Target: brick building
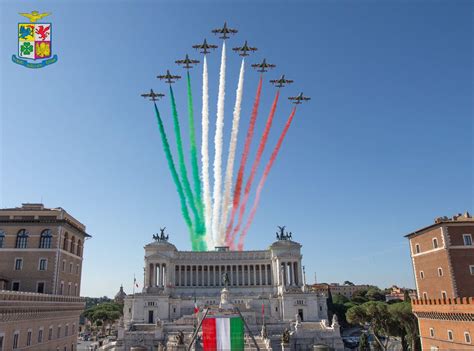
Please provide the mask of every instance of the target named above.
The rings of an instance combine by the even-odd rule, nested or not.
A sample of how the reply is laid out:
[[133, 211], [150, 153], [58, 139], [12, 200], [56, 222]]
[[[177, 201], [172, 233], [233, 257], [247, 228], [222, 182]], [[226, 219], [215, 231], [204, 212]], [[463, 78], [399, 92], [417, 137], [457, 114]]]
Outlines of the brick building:
[[[82, 266], [84, 241], [91, 236], [85, 232], [85, 226], [61, 208], [46, 208], [41, 204], [24, 204], [17, 208], [0, 209], [0, 350], [25, 349], [37, 344], [48, 342], [44, 349], [53, 350], [67, 350], [74, 349], [76, 342], [79, 317], [84, 307], [84, 302], [80, 297]], [[52, 334], [44, 336], [44, 333], [50, 333], [50, 328], [54, 329]]]
[[418, 318], [422, 345], [424, 350], [444, 350], [448, 349], [465, 350], [474, 350], [474, 343], [472, 339], [474, 335], [474, 218], [467, 212], [463, 215], [459, 214], [451, 218], [443, 217], [437, 218], [433, 224], [405, 236], [409, 239], [413, 267], [418, 296], [412, 303], [413, 311]]

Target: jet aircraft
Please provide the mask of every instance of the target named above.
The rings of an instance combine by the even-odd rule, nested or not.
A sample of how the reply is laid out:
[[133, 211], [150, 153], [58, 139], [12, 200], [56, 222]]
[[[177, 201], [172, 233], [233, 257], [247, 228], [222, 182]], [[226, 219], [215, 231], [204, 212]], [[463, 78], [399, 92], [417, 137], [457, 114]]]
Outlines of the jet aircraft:
[[218, 38], [224, 39], [224, 40], [229, 38], [231, 37], [227, 35], [229, 34], [233, 34], [232, 35], [238, 32], [238, 30], [230, 28], [227, 27], [227, 23], [225, 22], [223, 27], [212, 30], [212, 33], [216, 34], [220, 34], [222, 35]]
[[275, 86], [279, 88], [284, 87], [288, 84], [294, 83], [293, 82], [293, 80], [291, 80], [285, 79], [285, 75], [283, 75], [278, 79], [274, 80], [270, 80], [270, 83], [274, 84]]
[[266, 62], [266, 59], [262, 59], [264, 60], [261, 63], [257, 64], [252, 64], [251, 66], [254, 68], [258, 68], [257, 72], [267, 72], [269, 68], [270, 69], [276, 67], [276, 65], [274, 64], [270, 64]]
[[288, 99], [292, 101], [295, 104], [301, 104], [303, 102], [310, 100], [311, 98], [303, 96], [303, 93], [300, 93], [300, 94], [294, 97], [289, 97]]
[[183, 65], [183, 68], [188, 69], [193, 68], [193, 65], [198, 64], [199, 62], [198, 60], [194, 60], [189, 58], [188, 54], [187, 53], [185, 59], [181, 60], [176, 60], [175, 63], [177, 63], [179, 65]]
[[248, 52], [254, 52], [258, 50], [256, 47], [249, 47], [247, 43], [247, 41], [245, 41], [244, 45], [241, 47], [236, 47], [232, 49], [232, 50], [236, 52], [240, 52], [239, 55], [245, 57], [245, 56], [249, 56]]
[[219, 46], [216, 45], [208, 44], [206, 39], [203, 40], [205, 41], [201, 44], [197, 44], [192, 46], [194, 49], [201, 50], [200, 53], [201, 53], [205, 55], [209, 53], [210, 53], [209, 49], [215, 49]]
[[181, 76], [177, 75], [171, 75], [168, 69], [167, 72], [165, 75], [158, 75], [157, 78], [160, 78], [158, 79], [162, 80], [164, 79], [166, 83], [171, 84], [175, 83], [176, 81], [177, 80], [181, 78]]
[[154, 89], [150, 89], [150, 92], [148, 93], [141, 94], [141, 96], [145, 98], [149, 98], [150, 101], [157, 101], [161, 98], [165, 96], [164, 94], [160, 93], [156, 93], [152, 90]]

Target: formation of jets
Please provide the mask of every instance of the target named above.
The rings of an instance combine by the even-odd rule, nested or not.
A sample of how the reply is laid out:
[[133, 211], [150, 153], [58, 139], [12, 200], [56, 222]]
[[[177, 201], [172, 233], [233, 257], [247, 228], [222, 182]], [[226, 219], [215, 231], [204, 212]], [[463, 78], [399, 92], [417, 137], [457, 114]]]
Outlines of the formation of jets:
[[201, 50], [200, 53], [204, 54], [205, 55], [209, 53], [210, 53], [209, 49], [215, 49], [219, 46], [216, 45], [208, 44], [206, 39], [203, 40], [205, 41], [201, 44], [197, 44], [192, 46], [194, 49]]
[[248, 56], [249, 56], [248, 52], [254, 52], [258, 50], [256, 47], [249, 47], [247, 41], [245, 41], [244, 45], [241, 47], [236, 47], [232, 49], [233, 51], [240, 52], [239, 55], [243, 57]]
[[[212, 33], [220, 35], [219, 38], [225, 40], [230, 38], [230, 35], [236, 34], [239, 30], [227, 27], [227, 23], [225, 22], [222, 28], [213, 29]], [[256, 47], [250, 47], [246, 40], [242, 46], [233, 48], [232, 50], [239, 53], [241, 57], [249, 56], [249, 54], [258, 50]], [[206, 39], [202, 42], [204, 43], [191, 46], [205, 55], [218, 47], [218, 45], [208, 44]], [[266, 58], [260, 63], [250, 65], [259, 72], [263, 73], [276, 67], [276, 64], [267, 63]], [[188, 70], [198, 64], [199, 60], [194, 60], [189, 58], [187, 53], [184, 59], [174, 61], [179, 65]], [[178, 75], [172, 75], [168, 69], [165, 74], [156, 76], [161, 80], [163, 80], [167, 83], [172, 84], [182, 77]], [[289, 84], [293, 83], [293, 80], [286, 79], [284, 74], [279, 79], [269, 80], [275, 87], [282, 88]], [[140, 94], [142, 97], [147, 98], [151, 101], [156, 101], [164, 96], [164, 94], [156, 93], [151, 89], [149, 93]], [[297, 105], [310, 100], [311, 98], [307, 97], [300, 93], [299, 95], [287, 98]]]
[[230, 28], [227, 27], [227, 23], [225, 22], [223, 27], [212, 30], [212, 33], [216, 34], [220, 34], [222, 35], [218, 38], [224, 39], [224, 40], [229, 38], [231, 37], [227, 35], [230, 34], [235, 34], [239, 31], [238, 30]]
[[301, 104], [302, 102], [309, 101], [311, 98], [303, 96], [303, 93], [300, 93], [300, 94], [294, 97], [289, 97], [288, 99], [292, 101], [295, 104]]
[[165, 80], [165, 83], [172, 84], [176, 82], [177, 80], [181, 78], [181, 76], [177, 75], [171, 75], [169, 70], [166, 71], [168, 72], [164, 75], [158, 75], [157, 78], [159, 78], [161, 80]]
[[165, 96], [164, 94], [160, 93], [156, 93], [152, 90], [154, 89], [150, 89], [150, 92], [148, 93], [141, 94], [141, 96], [145, 98], [149, 98], [150, 101], [157, 101], [161, 98]]
[[179, 65], [183, 65], [183, 68], [188, 69], [193, 68], [193, 65], [198, 64], [199, 62], [198, 60], [194, 60], [189, 58], [189, 57], [187, 53], [185, 59], [181, 60], [176, 60], [175, 63], [177, 63]]
[[263, 73], [268, 71], [268, 69], [271, 69], [276, 67], [276, 65], [275, 64], [271, 64], [267, 63], [265, 57], [262, 62], [258, 64], [252, 64], [251, 66], [254, 68], [258, 68], [258, 70], [256, 71]]
[[293, 80], [291, 80], [285, 79], [285, 75], [283, 75], [278, 79], [274, 80], [270, 80], [270, 83], [274, 84], [275, 86], [279, 88], [284, 87], [288, 84], [294, 83], [293, 82]]

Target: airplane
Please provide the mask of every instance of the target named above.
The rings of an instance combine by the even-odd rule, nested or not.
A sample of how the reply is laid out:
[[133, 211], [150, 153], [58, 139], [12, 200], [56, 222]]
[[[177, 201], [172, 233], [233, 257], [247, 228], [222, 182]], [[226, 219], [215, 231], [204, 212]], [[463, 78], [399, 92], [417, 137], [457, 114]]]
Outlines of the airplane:
[[220, 28], [212, 30], [212, 33], [216, 34], [220, 34], [222, 35], [218, 38], [225, 39], [223, 40], [230, 38], [228, 35], [229, 34], [234, 34], [238, 32], [238, 30], [230, 28], [227, 27], [227, 23], [225, 21], [223, 28]]
[[159, 78], [161, 80], [165, 79], [165, 82], [171, 84], [175, 83], [176, 81], [177, 80], [181, 78], [181, 76], [175, 75], [171, 75], [168, 69], [167, 72], [165, 75], [158, 75], [157, 78]]
[[254, 68], [260, 68], [256, 71], [261, 72], [267, 72], [268, 67], [269, 68], [273, 68], [277, 66], [276, 65], [267, 63], [266, 60], [267, 59], [263, 59], [262, 63], [258, 64], [252, 64], [251, 66]]
[[294, 101], [291, 101], [295, 104], [301, 104], [302, 102], [310, 100], [311, 98], [303, 96], [303, 93], [300, 93], [300, 94], [294, 97], [290, 97], [287, 99], [292, 100]]
[[219, 46], [216, 45], [208, 44], [206, 39], [205, 38], [203, 44], [198, 44], [191, 46], [195, 49], [203, 50], [199, 52], [203, 54], [205, 55], [211, 52], [207, 49], [215, 49]]
[[200, 63], [198, 62], [200, 61], [196, 60], [189, 59], [189, 57], [187, 53], [186, 56], [184, 60], [176, 60], [175, 63], [177, 63], [179, 65], [183, 65], [183, 68], [188, 69], [193, 68], [193, 66], [192, 65]]
[[256, 47], [249, 47], [247, 43], [247, 41], [245, 41], [244, 45], [241, 47], [236, 47], [232, 49], [233, 51], [240, 52], [239, 55], [244, 57], [250, 55], [246, 52], [254, 52], [258, 50]]
[[284, 87], [288, 84], [294, 83], [293, 82], [293, 80], [291, 80], [285, 79], [285, 75], [283, 75], [278, 79], [274, 80], [270, 80], [270, 83], [274, 84], [275, 86], [279, 88]]
[[164, 94], [160, 93], [156, 93], [151, 89], [150, 88], [150, 93], [145, 93], [140, 95], [145, 98], [151, 98], [148, 100], [153, 101], [157, 101], [161, 98], [165, 96]]

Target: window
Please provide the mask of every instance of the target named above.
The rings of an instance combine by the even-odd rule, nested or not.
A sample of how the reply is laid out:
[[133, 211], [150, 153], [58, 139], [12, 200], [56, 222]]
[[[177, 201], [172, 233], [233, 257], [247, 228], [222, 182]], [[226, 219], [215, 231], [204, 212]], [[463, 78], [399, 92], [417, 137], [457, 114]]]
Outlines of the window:
[[39, 329], [38, 334], [38, 343], [42, 343], [43, 341], [43, 329]]
[[435, 334], [434, 333], [434, 329], [432, 328], [430, 328], [430, 337], [432, 337], [433, 338]]
[[12, 291], [19, 291], [20, 287], [20, 283], [19, 281], [15, 281], [13, 282], [12, 283]]
[[72, 273], [73, 269], [73, 263], [71, 262], [69, 266], [69, 273]]
[[63, 295], [64, 288], [64, 284], [63, 280], [60, 284], [60, 289], [59, 294], [62, 295]]
[[27, 248], [28, 234], [28, 232], [24, 229], [20, 229], [22, 230], [18, 231], [16, 240], [16, 244], [15, 248]]
[[469, 332], [464, 332], [465, 342], [469, 344], [471, 344], [471, 338]]
[[37, 293], [44, 293], [45, 287], [45, 282], [38, 282], [37, 285]]
[[445, 300], [447, 299], [447, 295], [446, 291], [442, 291], [441, 294], [442, 299], [446, 299]]
[[63, 250], [67, 250], [68, 240], [68, 232], [66, 232], [64, 236], [63, 246]]
[[42, 271], [46, 271], [47, 269], [47, 259], [41, 258], [39, 261], [39, 270]]
[[62, 271], [65, 272], [66, 262], [64, 259], [62, 262]]
[[423, 279], [424, 279], [424, 272], [422, 271], [420, 271], [420, 278]]
[[67, 295], [71, 295], [71, 282], [68, 283], [68, 288]]
[[75, 330], [75, 323], [73, 323], [72, 328], [72, 333], [74, 336]]
[[23, 260], [22, 258], [16, 258], [15, 260], [15, 264], [14, 269], [17, 270], [22, 270]]
[[74, 289], [74, 295], [77, 296], [78, 296], [78, 285], [76, 282]]
[[57, 339], [61, 338], [61, 327], [59, 324], [57, 331]]
[[438, 242], [437, 238], [433, 238], [432, 240], [433, 244], [433, 248], [435, 249], [438, 248]]
[[18, 348], [19, 338], [19, 332], [15, 332], [13, 338], [13, 349], [17, 349]]
[[4, 335], [0, 335], [0, 351], [3, 351]]
[[474, 265], [470, 265], [469, 267], [470, 271], [470, 274], [473, 275], [474, 275]]
[[28, 330], [27, 335], [27, 346], [31, 346], [31, 342], [32, 330], [30, 330], [32, 329]]
[[421, 245], [417, 244], [415, 246], [415, 251], [416, 253], [420, 253], [420, 246]]
[[425, 300], [429, 297], [428, 296], [426, 292], [423, 292], [423, 297]]
[[449, 341], [453, 341], [453, 334], [452, 330], [448, 330], [448, 339]]
[[53, 328], [51, 325], [49, 328], [48, 335], [48, 339], [49, 341], [52, 340], [53, 332]]
[[438, 267], [438, 276], [441, 277], [443, 276], [443, 271], [441, 267]]
[[72, 236], [70, 244], [70, 250], [68, 250], [72, 253], [76, 252], [74, 251], [75, 245], [75, 238], [76, 237]]
[[40, 241], [39, 248], [42, 248], [47, 249], [51, 248], [52, 238], [52, 234], [50, 229], [46, 229], [42, 231], [40, 237]]
[[463, 234], [463, 241], [465, 246], [472, 246], [473, 244], [472, 239], [472, 235], [470, 234]]
[[76, 274], [79, 274], [79, 264], [77, 264], [76, 267]]
[[65, 329], [65, 336], [68, 336], [69, 326], [70, 325], [66, 324]]
[[82, 252], [82, 243], [80, 239], [79, 238], [77, 245], [76, 252], [77, 256], [81, 256]]
[[[4, 243], [5, 237], [5, 232], [2, 230], [0, 230], [0, 248], [2, 248]], [[1, 347], [0, 349], [1, 351]]]

